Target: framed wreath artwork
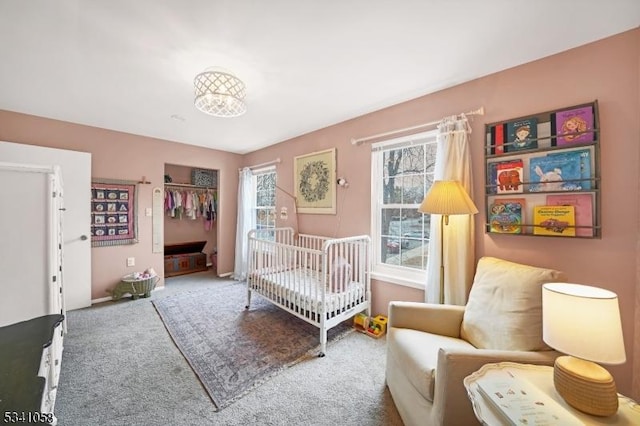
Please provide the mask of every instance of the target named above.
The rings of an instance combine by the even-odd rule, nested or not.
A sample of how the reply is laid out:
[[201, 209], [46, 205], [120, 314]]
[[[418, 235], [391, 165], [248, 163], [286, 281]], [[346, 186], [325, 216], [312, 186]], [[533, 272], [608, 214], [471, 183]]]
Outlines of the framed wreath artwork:
[[298, 213], [323, 214], [336, 214], [336, 149], [330, 149], [300, 156], [294, 157], [294, 185], [297, 208]]

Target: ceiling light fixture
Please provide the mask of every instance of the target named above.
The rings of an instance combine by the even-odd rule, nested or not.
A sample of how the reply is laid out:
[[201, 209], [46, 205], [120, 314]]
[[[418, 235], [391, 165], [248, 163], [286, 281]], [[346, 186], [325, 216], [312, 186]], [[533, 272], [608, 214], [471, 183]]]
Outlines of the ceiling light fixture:
[[243, 100], [246, 94], [244, 83], [232, 74], [212, 68], [209, 68], [194, 77], [195, 98], [194, 102], [196, 107], [203, 112], [218, 117], [234, 117], [242, 115], [246, 112], [246, 105]]

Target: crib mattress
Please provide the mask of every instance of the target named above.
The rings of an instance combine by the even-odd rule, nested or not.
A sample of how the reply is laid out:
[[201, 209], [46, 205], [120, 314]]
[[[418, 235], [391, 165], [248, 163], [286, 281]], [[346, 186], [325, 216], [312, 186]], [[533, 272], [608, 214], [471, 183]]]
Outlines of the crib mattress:
[[[346, 290], [342, 292], [332, 292], [327, 289], [325, 296], [325, 306], [322, 301], [323, 282], [319, 273], [308, 269], [291, 269], [277, 272], [264, 272], [260, 274], [254, 274], [250, 276], [250, 287], [267, 297], [280, 303], [286, 302], [306, 310], [319, 313], [328, 313], [339, 312], [366, 300], [366, 286], [362, 283], [355, 281], [351, 281], [345, 286]], [[262, 283], [256, 282], [259, 277]]]

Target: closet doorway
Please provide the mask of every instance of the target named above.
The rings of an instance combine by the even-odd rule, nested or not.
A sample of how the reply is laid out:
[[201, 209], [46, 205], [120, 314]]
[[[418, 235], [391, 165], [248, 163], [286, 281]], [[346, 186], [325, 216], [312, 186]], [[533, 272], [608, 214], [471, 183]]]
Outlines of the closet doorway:
[[164, 202], [164, 253], [165, 277], [180, 275], [212, 269], [217, 272], [218, 175], [218, 170], [213, 170], [179, 165], [165, 164]]

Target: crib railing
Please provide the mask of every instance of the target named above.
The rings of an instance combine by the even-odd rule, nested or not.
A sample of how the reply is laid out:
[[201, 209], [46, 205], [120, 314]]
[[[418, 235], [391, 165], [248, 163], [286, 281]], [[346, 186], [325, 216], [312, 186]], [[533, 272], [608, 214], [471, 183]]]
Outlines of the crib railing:
[[[327, 239], [322, 246], [324, 267], [325, 289], [334, 293], [343, 293], [349, 296], [340, 299], [340, 310], [344, 311], [355, 305], [362, 298], [370, 300], [369, 250], [370, 244], [370, 238], [365, 235], [333, 239]], [[363, 295], [356, 292], [350, 291], [353, 282], [363, 285]]]
[[[370, 239], [367, 235], [334, 239], [300, 233], [295, 239], [293, 228], [273, 228], [251, 231], [249, 235], [248, 254], [248, 270], [249, 276], [248, 285], [280, 303], [285, 300], [298, 308], [305, 304], [300, 300], [304, 294], [322, 302], [321, 306], [325, 306], [327, 292], [345, 294], [339, 300], [339, 311], [343, 311], [360, 303], [362, 299], [370, 300], [369, 251]], [[306, 294], [303, 287], [310, 280], [319, 281], [323, 285], [307, 288]], [[362, 292], [350, 291], [354, 281], [362, 287]]]
[[[316, 314], [308, 311], [302, 299], [306, 296], [317, 300], [323, 295], [317, 287], [305, 288], [305, 284], [312, 280], [317, 280], [321, 277], [317, 266], [322, 264], [322, 251], [297, 246], [293, 240], [293, 230], [289, 228], [280, 229], [276, 228], [266, 232], [250, 232], [249, 237], [248, 289], [257, 291], [268, 298], [300, 316], [315, 318]], [[290, 245], [282, 241], [293, 241]]]

